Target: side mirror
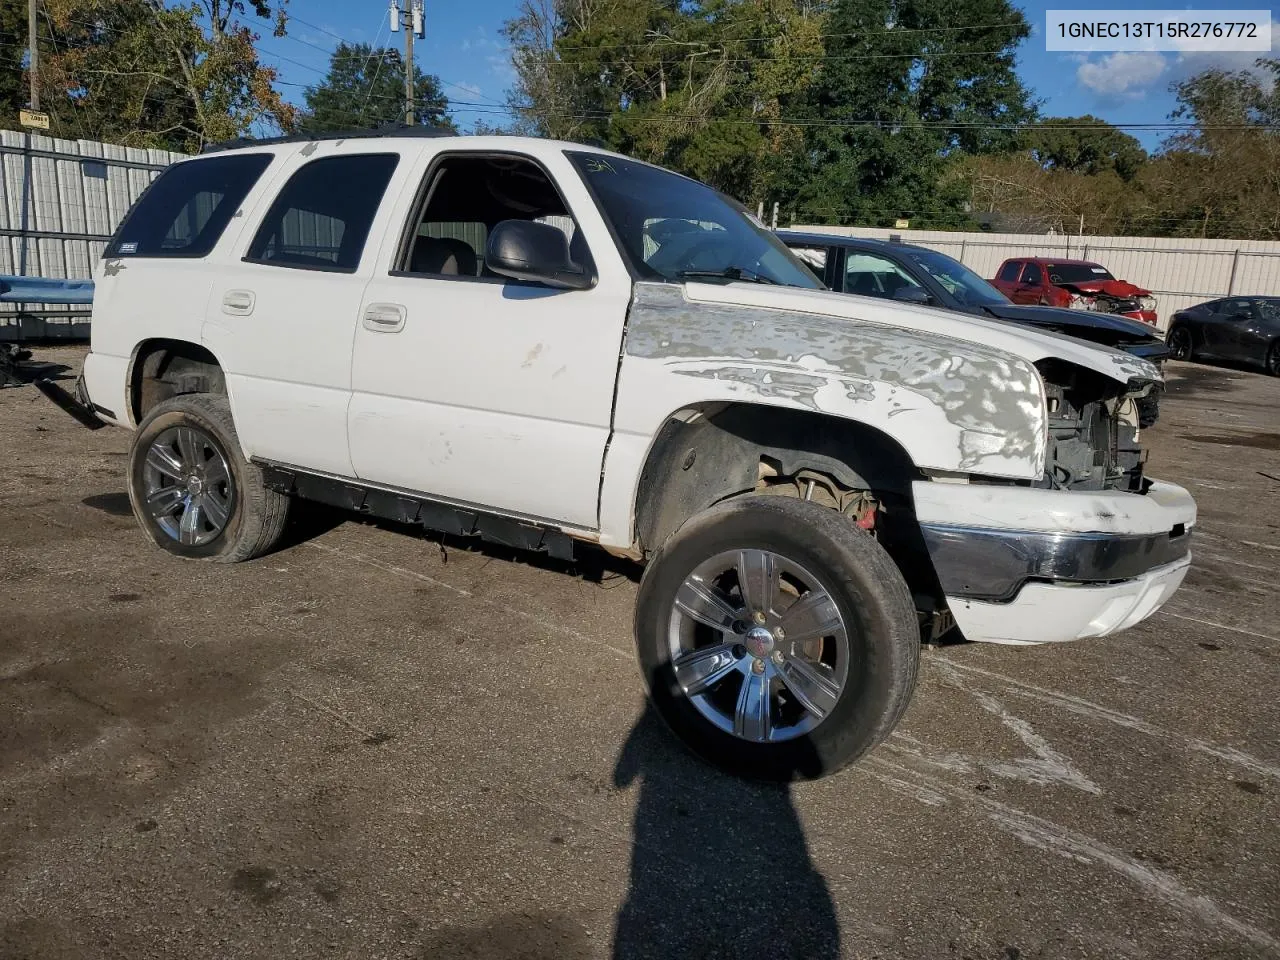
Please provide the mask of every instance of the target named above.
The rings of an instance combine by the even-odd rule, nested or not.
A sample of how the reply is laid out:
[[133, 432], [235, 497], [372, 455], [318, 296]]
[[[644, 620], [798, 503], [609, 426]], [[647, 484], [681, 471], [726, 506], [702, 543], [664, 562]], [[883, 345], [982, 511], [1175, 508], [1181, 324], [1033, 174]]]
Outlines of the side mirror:
[[520, 280], [539, 282], [548, 286], [561, 289], [587, 289], [595, 282], [584, 265], [575, 264], [571, 258], [567, 239], [563, 231], [548, 224], [519, 220], [506, 220], [498, 223], [491, 232], [486, 245], [485, 265], [495, 273]]
[[894, 291], [892, 298], [901, 302], [926, 305], [933, 303], [933, 298], [923, 287], [915, 286], [903, 286]]

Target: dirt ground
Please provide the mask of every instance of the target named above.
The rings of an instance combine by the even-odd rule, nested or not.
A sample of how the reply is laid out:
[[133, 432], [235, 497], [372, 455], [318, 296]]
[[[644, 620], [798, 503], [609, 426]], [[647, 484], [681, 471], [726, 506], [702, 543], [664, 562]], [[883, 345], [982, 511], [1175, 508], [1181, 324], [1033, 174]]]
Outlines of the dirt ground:
[[[823, 781], [780, 790], [724, 778], [684, 753], [644, 709], [630, 639], [634, 570], [533, 561], [496, 550], [447, 549], [412, 533], [310, 509], [299, 516], [285, 550], [236, 567], [176, 561], [142, 539], [124, 496], [125, 431], [87, 432], [29, 387], [0, 390], [0, 958], [252, 957], [593, 958], [1222, 958], [1280, 956], [1280, 382], [1254, 373], [1174, 364], [1161, 424], [1149, 433], [1149, 474], [1187, 484], [1200, 502], [1192, 569], [1182, 590], [1158, 616], [1119, 636], [1044, 649], [954, 645], [926, 652], [915, 700], [898, 732], [861, 765]], [[38, 352], [75, 372], [83, 352], [67, 347]]]

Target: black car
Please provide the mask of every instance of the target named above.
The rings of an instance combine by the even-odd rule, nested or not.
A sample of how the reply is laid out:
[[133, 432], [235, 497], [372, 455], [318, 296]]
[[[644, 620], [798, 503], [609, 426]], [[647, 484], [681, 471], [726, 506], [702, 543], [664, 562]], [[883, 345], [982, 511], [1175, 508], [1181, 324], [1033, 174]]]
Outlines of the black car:
[[[952, 257], [921, 246], [899, 242], [781, 230], [777, 234], [834, 291], [928, 305], [1053, 331], [1120, 349], [1160, 365], [1170, 352], [1152, 326], [1118, 315], [1090, 311], [1014, 304], [990, 283]], [[1158, 397], [1153, 394], [1138, 402], [1141, 427], [1152, 426], [1158, 417]]]
[[1280, 376], [1280, 297], [1229, 297], [1203, 303], [1175, 313], [1171, 319], [1166, 339], [1171, 357], [1181, 360], [1217, 359], [1259, 365], [1272, 376]]

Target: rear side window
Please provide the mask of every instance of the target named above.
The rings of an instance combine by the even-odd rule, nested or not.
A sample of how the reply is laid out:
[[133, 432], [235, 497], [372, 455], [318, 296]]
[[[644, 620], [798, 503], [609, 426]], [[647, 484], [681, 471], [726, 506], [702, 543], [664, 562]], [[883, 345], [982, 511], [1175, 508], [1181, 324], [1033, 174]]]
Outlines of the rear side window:
[[353, 273], [358, 266], [370, 228], [399, 158], [398, 153], [349, 155], [311, 161], [292, 175], [270, 208], [243, 259], [277, 266]]
[[1007, 282], [1016, 282], [1021, 265], [1021, 261], [1010, 261], [1004, 265], [999, 276], [999, 280]]
[[1043, 282], [1043, 274], [1039, 265], [1035, 263], [1028, 263], [1024, 272], [1022, 280], [1024, 284], [1039, 285]]
[[104, 253], [104, 257], [196, 258], [206, 256], [213, 248], [244, 198], [271, 162], [271, 154], [242, 154], [238, 153], [177, 163], [167, 168], [144, 193], [121, 225]]

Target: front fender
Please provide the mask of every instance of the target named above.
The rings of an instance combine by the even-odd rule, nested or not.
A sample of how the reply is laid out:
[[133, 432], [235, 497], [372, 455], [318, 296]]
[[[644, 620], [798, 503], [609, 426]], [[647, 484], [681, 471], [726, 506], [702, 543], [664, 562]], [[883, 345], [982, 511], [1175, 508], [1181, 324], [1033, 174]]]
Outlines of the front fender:
[[857, 421], [895, 438], [919, 468], [1036, 480], [1044, 470], [1046, 407], [1042, 380], [1031, 362], [996, 349], [911, 330], [850, 319], [833, 320], [798, 311], [689, 301], [678, 286], [641, 283], [636, 286], [620, 373], [615, 430], [652, 438], [672, 408], [720, 401], [745, 402], [812, 411]]

